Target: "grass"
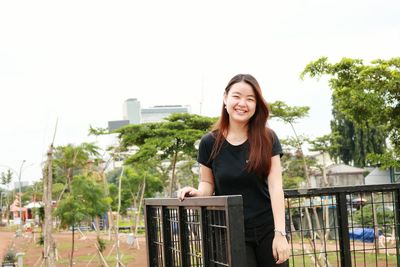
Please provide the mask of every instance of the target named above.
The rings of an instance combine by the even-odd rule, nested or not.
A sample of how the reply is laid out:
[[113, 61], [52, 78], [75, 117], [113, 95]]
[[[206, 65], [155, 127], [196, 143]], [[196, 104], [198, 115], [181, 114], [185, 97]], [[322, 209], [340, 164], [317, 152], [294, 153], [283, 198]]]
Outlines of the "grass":
[[5, 232], [14, 232], [19, 229], [19, 225], [9, 225], [5, 226], [1, 226], [0, 228], [0, 231]]
[[[375, 263], [388, 263], [384, 266], [397, 266], [397, 260], [396, 255], [391, 255], [387, 256], [386, 254], [382, 253], [377, 255], [373, 253], [355, 253], [355, 258], [353, 253], [351, 259], [352, 265], [356, 266], [375, 267], [378, 265]], [[302, 255], [297, 255], [290, 258], [290, 266], [294, 266], [298, 267], [303, 266], [314, 266], [314, 264], [310, 256], [311, 255], [304, 255], [304, 259]], [[340, 266], [340, 255], [335, 252], [330, 252], [332, 253], [328, 253], [328, 260], [332, 267]]]
[[[82, 256], [78, 256], [74, 257], [73, 261], [75, 262], [84, 263], [88, 263], [92, 259], [91, 263], [93, 264], [97, 262], [98, 264], [99, 259], [97, 255], [96, 256], [92, 255], [80, 255]], [[109, 256], [105, 256], [106, 263], [110, 266], [112, 266], [116, 264], [116, 257], [115, 255], [111, 255]], [[123, 254], [122, 257], [122, 263], [125, 265], [133, 261], [134, 257], [135, 256], [126, 254], [128, 255]], [[60, 264], [69, 264], [70, 259], [68, 258], [64, 258], [59, 260], [57, 263]]]
[[[68, 243], [64, 242], [58, 242], [57, 245], [57, 249], [60, 251], [71, 250], [71, 246], [72, 246], [71, 242]], [[85, 244], [80, 243], [75, 240], [75, 243], [74, 248], [77, 249], [81, 248], [85, 246]]]

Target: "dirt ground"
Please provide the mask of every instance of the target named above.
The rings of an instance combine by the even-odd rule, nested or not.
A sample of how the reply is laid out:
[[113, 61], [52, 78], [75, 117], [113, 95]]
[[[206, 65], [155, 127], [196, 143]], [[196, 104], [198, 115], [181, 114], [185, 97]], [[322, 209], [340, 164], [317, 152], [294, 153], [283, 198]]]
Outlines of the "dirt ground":
[[[14, 232], [8, 232], [0, 231], [0, 262], [2, 262], [4, 256], [8, 249], [12, 249], [16, 252], [21, 252], [25, 253], [24, 258], [24, 266], [40, 266], [41, 262], [42, 246], [37, 244], [38, 238], [30, 233], [26, 233], [20, 237], [16, 237]], [[85, 237], [79, 234], [75, 235], [74, 266], [101, 266], [99, 256], [95, 247], [96, 240], [96, 236], [95, 232], [85, 233]], [[121, 234], [120, 239], [120, 252], [123, 264], [128, 267], [136, 267], [147, 266], [147, 255], [144, 236], [138, 237], [139, 244], [139, 248], [135, 245], [131, 245], [127, 244], [128, 238], [127, 234]], [[63, 232], [53, 234], [56, 243], [58, 256], [57, 266], [69, 266], [69, 257], [71, 250], [71, 232]], [[102, 234], [101, 238], [106, 241], [106, 248], [103, 254], [109, 266], [115, 266], [116, 249], [113, 241], [108, 241], [108, 235]]]

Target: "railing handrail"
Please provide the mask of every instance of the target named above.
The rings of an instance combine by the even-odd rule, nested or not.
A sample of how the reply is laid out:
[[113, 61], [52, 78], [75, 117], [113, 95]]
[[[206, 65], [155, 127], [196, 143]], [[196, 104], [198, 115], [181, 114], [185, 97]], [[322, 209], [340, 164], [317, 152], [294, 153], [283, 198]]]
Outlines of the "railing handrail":
[[395, 189], [400, 189], [400, 183], [396, 183], [394, 184], [380, 184], [368, 185], [346, 186], [339, 186], [319, 188], [292, 189], [288, 189], [284, 190], [285, 197], [304, 197], [311, 196], [330, 195], [334, 195], [338, 193], [345, 193], [349, 194], [354, 193], [359, 193], [363, 191], [369, 192], [380, 191], [378, 192], [397, 190]]
[[145, 205], [160, 206], [181, 206], [190, 207], [194, 206], [199, 207], [213, 206], [215, 207], [219, 206], [221, 207], [225, 207], [229, 205], [242, 205], [242, 196], [238, 195], [228, 195], [226, 196], [220, 196], [198, 197], [187, 197], [181, 201], [177, 198], [146, 198], [144, 201]]
[[[351, 186], [339, 186], [323, 188], [293, 189], [285, 190], [284, 194], [287, 202], [287, 214], [289, 219], [288, 232], [290, 236], [292, 255], [289, 261], [295, 266], [307, 266], [309, 261], [321, 261], [319, 265], [332, 260], [337, 262], [338, 266], [352, 266], [352, 262], [364, 262], [354, 255], [360, 253], [373, 253], [378, 256], [382, 252], [396, 255], [396, 261], [392, 260], [387, 256], [382, 260], [375, 256], [376, 267], [380, 261], [386, 262], [386, 267], [391, 262], [395, 263], [400, 267], [400, 241], [398, 237], [400, 232], [400, 183], [394, 184], [382, 184]], [[243, 226], [242, 200], [241, 196], [186, 197], [182, 202], [177, 198], [153, 198], [145, 199], [146, 209], [146, 227], [150, 226], [153, 231], [147, 231], [148, 255], [149, 266], [167, 266], [171, 262], [180, 262], [181, 266], [192, 266], [191, 263], [201, 261], [200, 266], [207, 267], [212, 266], [211, 259], [215, 260], [216, 251], [223, 247], [226, 248], [227, 261], [224, 266], [245, 266]], [[383, 208], [383, 223], [374, 218], [374, 231], [373, 244], [368, 246], [364, 244], [367, 237], [362, 236], [360, 241], [350, 234], [354, 229], [370, 227], [367, 211], [375, 209], [380, 205], [392, 207], [391, 213]], [[225, 212], [224, 226], [209, 224], [210, 210], [217, 213]], [[360, 197], [365, 198], [367, 202], [372, 204], [372, 209], [369, 205], [364, 212], [361, 208], [365, 203], [357, 207], [353, 206], [353, 201]], [[356, 215], [361, 217], [361, 224], [355, 223]], [[150, 209], [157, 212], [157, 217], [152, 217]], [[379, 237], [379, 229], [382, 233], [384, 241]], [[151, 223], [154, 218], [158, 219], [157, 223]], [[224, 229], [224, 235], [219, 233], [220, 229]], [[334, 242], [329, 245], [328, 240]]]

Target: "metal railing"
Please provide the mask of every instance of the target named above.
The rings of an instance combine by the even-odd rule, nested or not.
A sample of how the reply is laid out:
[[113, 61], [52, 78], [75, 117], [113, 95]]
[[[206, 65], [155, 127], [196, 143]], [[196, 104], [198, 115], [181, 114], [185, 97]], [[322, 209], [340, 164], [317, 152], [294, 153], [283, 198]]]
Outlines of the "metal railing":
[[245, 266], [245, 251], [243, 217], [242, 196], [220, 196], [218, 197], [196, 198], [187, 198], [182, 202], [177, 199], [145, 199], [145, 210], [148, 256], [148, 267], [179, 267], [194, 266], [199, 267], [218, 266], [240, 267]]
[[[382, 185], [285, 190], [287, 225], [291, 255], [288, 261], [290, 266], [341, 267], [359, 266], [370, 267], [393, 266], [400, 267], [399, 235], [400, 231], [400, 184]], [[145, 204], [148, 257], [148, 266], [153, 267], [198, 266], [246, 266], [242, 206], [241, 196], [220, 196], [204, 198], [188, 198], [181, 202], [176, 199], [146, 199]]]
[[399, 222], [400, 214], [399, 208], [400, 184], [389, 184], [385, 185], [377, 185], [296, 190], [285, 190], [286, 209], [291, 249], [290, 266], [327, 266], [331, 267], [338, 266], [346, 267], [351, 266], [364, 266], [368, 267], [387, 266], [400, 266], [399, 241]]

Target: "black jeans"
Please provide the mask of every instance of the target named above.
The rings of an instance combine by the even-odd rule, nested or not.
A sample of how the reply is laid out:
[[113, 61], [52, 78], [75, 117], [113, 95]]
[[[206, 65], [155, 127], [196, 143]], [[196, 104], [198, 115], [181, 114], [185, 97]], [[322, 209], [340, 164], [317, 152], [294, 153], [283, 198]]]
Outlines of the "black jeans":
[[258, 227], [250, 228], [246, 228], [245, 232], [246, 242], [246, 255], [247, 263], [246, 267], [268, 267], [279, 266], [283, 267], [288, 266], [286, 262], [282, 264], [276, 264], [276, 261], [273, 256], [272, 249], [272, 244], [274, 236], [274, 225], [264, 225]]

